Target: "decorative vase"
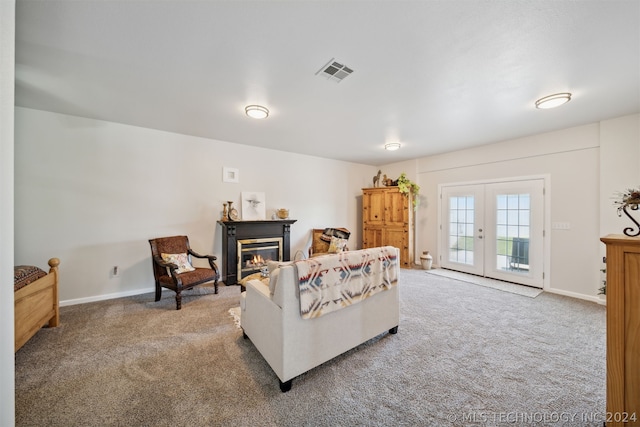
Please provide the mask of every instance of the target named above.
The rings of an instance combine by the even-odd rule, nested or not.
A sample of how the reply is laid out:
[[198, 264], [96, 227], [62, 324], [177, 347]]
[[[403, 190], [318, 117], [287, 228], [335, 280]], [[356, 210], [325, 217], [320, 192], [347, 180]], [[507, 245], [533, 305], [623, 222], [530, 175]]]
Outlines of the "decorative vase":
[[289, 216], [289, 210], [287, 209], [279, 209], [276, 211], [278, 219], [287, 219]]
[[238, 211], [232, 206], [233, 202], [231, 201], [227, 201], [228, 205], [228, 217], [229, 221], [237, 221], [239, 218]]
[[432, 254], [431, 256], [429, 252], [430, 251], [424, 251], [420, 257], [422, 268], [425, 270], [430, 270], [432, 266], [433, 260]]
[[223, 208], [222, 221], [227, 221], [229, 220], [227, 207], [227, 203], [223, 203]]

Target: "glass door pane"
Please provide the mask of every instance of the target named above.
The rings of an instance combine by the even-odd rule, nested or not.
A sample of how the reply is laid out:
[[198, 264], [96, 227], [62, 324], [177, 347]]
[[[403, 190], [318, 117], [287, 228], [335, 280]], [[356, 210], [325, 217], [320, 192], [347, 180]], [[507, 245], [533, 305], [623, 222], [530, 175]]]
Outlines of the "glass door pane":
[[450, 241], [449, 250], [449, 259], [450, 261], [473, 265], [474, 235], [474, 211], [475, 201], [473, 196], [454, 196], [450, 198], [450, 207], [449, 211], [450, 215], [449, 227], [450, 231], [449, 236]]
[[518, 272], [529, 271], [529, 266], [528, 255], [530, 231], [530, 219], [531, 215], [530, 204], [530, 194], [526, 193], [522, 194], [498, 194], [496, 197], [496, 226], [497, 230], [496, 235], [496, 255], [495, 259], [496, 263], [495, 268], [504, 271]]
[[486, 251], [493, 255], [486, 260], [485, 276], [538, 287], [543, 287], [542, 273], [543, 269], [543, 227], [544, 181], [540, 179], [499, 183], [486, 184], [487, 204], [487, 230]]
[[442, 225], [446, 230], [446, 236], [442, 240], [442, 250], [443, 258], [440, 263], [443, 267], [476, 274], [482, 274], [483, 262], [482, 228], [476, 225], [482, 223], [482, 186], [458, 186], [454, 187], [444, 187], [442, 191], [443, 206], [442, 218], [446, 218], [446, 225]]

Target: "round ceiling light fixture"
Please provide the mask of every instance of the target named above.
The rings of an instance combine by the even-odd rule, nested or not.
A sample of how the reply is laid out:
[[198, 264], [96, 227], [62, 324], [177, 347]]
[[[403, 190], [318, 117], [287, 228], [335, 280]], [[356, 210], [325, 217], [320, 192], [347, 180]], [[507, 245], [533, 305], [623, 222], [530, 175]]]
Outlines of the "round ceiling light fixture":
[[401, 146], [402, 145], [398, 142], [393, 142], [391, 143], [386, 143], [384, 146], [385, 150], [392, 151], [398, 150]]
[[538, 99], [535, 103], [536, 108], [541, 109], [548, 109], [557, 107], [566, 103], [570, 101], [573, 94], [566, 92], [564, 93], [559, 93], [551, 95]]
[[258, 105], [249, 105], [245, 107], [245, 111], [246, 115], [252, 118], [257, 119], [263, 119], [269, 116], [269, 111], [266, 107]]

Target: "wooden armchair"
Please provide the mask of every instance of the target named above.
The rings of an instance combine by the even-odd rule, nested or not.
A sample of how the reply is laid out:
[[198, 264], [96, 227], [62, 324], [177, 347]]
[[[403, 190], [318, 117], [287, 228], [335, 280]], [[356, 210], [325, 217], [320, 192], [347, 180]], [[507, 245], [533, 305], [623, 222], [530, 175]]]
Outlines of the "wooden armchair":
[[[177, 311], [181, 309], [181, 292], [201, 284], [213, 281], [216, 295], [218, 291], [218, 281], [220, 277], [218, 268], [215, 263], [216, 257], [212, 255], [201, 255], [191, 250], [187, 236], [173, 236], [153, 239], [149, 240], [151, 248], [153, 269], [155, 281], [155, 301], [160, 301], [162, 287], [170, 289], [176, 292]], [[189, 261], [191, 256], [199, 258], [206, 258], [211, 268], [194, 268]], [[185, 262], [175, 261], [180, 259]]]
[[[330, 248], [331, 236], [338, 237], [344, 239], [348, 239], [350, 235], [349, 229], [343, 228], [325, 228], [323, 229], [312, 229], [312, 241], [309, 250], [309, 257], [317, 256], [328, 253]], [[348, 248], [344, 248], [344, 250], [348, 250]]]

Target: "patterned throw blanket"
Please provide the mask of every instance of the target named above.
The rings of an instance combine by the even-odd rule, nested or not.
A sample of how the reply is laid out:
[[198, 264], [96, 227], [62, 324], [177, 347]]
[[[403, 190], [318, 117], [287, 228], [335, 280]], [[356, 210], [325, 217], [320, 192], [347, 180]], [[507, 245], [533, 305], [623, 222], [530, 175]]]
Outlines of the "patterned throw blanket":
[[47, 275], [47, 273], [39, 268], [34, 266], [29, 266], [22, 265], [18, 266], [14, 266], [14, 292], [15, 292], [27, 285]]
[[389, 246], [352, 251], [347, 251], [333, 255], [321, 256], [295, 262], [298, 274], [300, 293], [301, 315], [303, 319], [318, 317], [328, 313], [359, 302], [368, 297], [397, 285], [398, 273], [398, 263], [397, 248]]

